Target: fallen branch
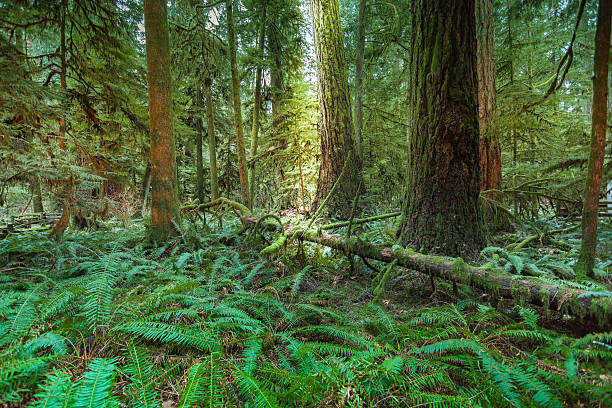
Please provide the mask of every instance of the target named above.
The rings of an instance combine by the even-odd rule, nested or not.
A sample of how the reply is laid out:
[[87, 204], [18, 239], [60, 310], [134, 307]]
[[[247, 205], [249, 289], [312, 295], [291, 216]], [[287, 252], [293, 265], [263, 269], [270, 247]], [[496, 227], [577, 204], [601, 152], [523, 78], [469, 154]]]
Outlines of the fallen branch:
[[[329, 234], [312, 229], [304, 229], [298, 226], [289, 226], [284, 228], [283, 235], [290, 236], [297, 233], [303, 240], [319, 244], [345, 252], [349, 252], [358, 256], [387, 263], [395, 262], [399, 266], [453, 282], [469, 285], [484, 291], [496, 297], [510, 298], [522, 304], [527, 303], [542, 306], [550, 310], [562, 312], [580, 318], [585, 318], [602, 327], [609, 327], [612, 323], [612, 297], [598, 296], [596, 292], [564, 287], [545, 282], [536, 278], [531, 278], [510, 274], [504, 271], [468, 265], [460, 258], [455, 259], [451, 258], [421, 254], [409, 249], [385, 247], [374, 245], [358, 238], [346, 238]], [[270, 231], [279, 231], [278, 223], [266, 222], [259, 226]], [[247, 225], [254, 226], [258, 219], [248, 214], [241, 219]], [[281, 237], [282, 243], [286, 242]]]
[[[401, 211], [395, 211], [395, 212], [364, 218], [352, 220], [352, 226], [383, 219], [396, 217], [401, 215]], [[349, 225], [349, 221], [341, 221], [343, 222], [338, 222], [325, 225], [320, 227], [321, 230], [326, 230], [339, 228], [344, 227]]]

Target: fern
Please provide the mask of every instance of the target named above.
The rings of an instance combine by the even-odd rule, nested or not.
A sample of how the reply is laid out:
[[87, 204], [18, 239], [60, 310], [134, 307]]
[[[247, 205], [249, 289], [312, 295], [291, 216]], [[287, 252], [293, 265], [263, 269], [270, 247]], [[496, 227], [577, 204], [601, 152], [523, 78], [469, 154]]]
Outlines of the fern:
[[68, 408], [71, 404], [73, 396], [73, 385], [69, 376], [65, 372], [54, 370], [53, 373], [46, 375], [47, 380], [40, 386], [40, 392], [35, 395], [36, 400], [29, 406], [33, 408]]
[[127, 389], [127, 394], [131, 396], [132, 402], [131, 406], [134, 408], [155, 408], [160, 406], [159, 397], [155, 389], [155, 384], [154, 380], [155, 372], [147, 354], [146, 350], [142, 347], [130, 342], [126, 349], [126, 355], [127, 365], [124, 370], [125, 374], [129, 377], [132, 383]]
[[250, 339], [246, 342], [246, 346], [243, 354], [244, 356], [244, 372], [249, 375], [252, 375], [256, 368], [258, 359], [261, 354], [263, 342], [261, 338], [255, 337]]
[[235, 373], [239, 383], [237, 384], [240, 394], [245, 398], [252, 402], [252, 408], [275, 408], [280, 406], [276, 398], [271, 391], [267, 390], [252, 376], [242, 371], [238, 370]]
[[97, 358], [90, 363], [87, 371], [77, 385], [74, 394], [74, 401], [72, 406], [76, 408], [99, 408], [116, 406], [116, 401], [112, 396], [112, 388], [114, 384], [114, 379], [116, 371], [115, 360], [111, 359]]
[[123, 324], [114, 328], [113, 330], [132, 334], [144, 338], [145, 340], [190, 347], [204, 351], [212, 351], [218, 347], [218, 341], [216, 335], [211, 332], [196, 331], [190, 328], [172, 325], [160, 322], [137, 321]]
[[225, 407], [223, 395], [224, 395], [223, 384], [223, 370], [221, 364], [221, 354], [218, 352], [211, 352], [206, 358], [206, 369], [203, 386], [204, 392], [202, 396], [200, 405], [203, 407], [213, 408], [214, 407]]
[[180, 398], [179, 408], [188, 408], [195, 407], [202, 399], [205, 393], [206, 365], [205, 363], [197, 363], [190, 368], [187, 378], [187, 381]]

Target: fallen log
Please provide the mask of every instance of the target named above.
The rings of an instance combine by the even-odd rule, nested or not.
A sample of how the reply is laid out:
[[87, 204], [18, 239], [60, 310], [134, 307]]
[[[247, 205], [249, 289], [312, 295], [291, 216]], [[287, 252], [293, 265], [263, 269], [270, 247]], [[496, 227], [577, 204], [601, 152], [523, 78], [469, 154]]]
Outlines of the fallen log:
[[[346, 238], [328, 234], [319, 230], [307, 229], [297, 226], [286, 226], [282, 232], [285, 237], [298, 237], [303, 240], [319, 244], [366, 258], [387, 263], [395, 262], [399, 266], [446, 280], [472, 286], [495, 296], [512, 299], [521, 304], [529, 303], [576, 317], [590, 320], [602, 328], [609, 328], [612, 324], [612, 297], [599, 295], [595, 292], [555, 285], [539, 279], [510, 274], [504, 271], [483, 267], [475, 267], [467, 264], [460, 258], [452, 258], [420, 254], [412, 250], [399, 247], [386, 247], [375, 245], [358, 238]], [[279, 231], [281, 226], [273, 222], [258, 222], [258, 219], [247, 213], [241, 217], [243, 223], [253, 226], [257, 225], [270, 231]]]

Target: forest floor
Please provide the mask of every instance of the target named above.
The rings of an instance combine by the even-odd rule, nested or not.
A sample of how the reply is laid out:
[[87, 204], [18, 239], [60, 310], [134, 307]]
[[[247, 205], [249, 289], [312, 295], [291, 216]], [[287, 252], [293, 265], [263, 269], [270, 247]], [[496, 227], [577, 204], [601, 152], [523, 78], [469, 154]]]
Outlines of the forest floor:
[[[97, 231], [68, 231], [60, 242], [50, 241], [43, 230], [10, 235], [0, 242], [0, 406], [81, 407], [132, 406], [136, 407], [249, 406], [392, 407], [453, 406], [463, 407], [612, 406], [612, 333], [596, 333], [570, 316], [494, 298], [485, 293], [397, 267], [377, 299], [372, 284], [385, 264], [348, 259], [343, 253], [312, 244], [291, 245], [272, 255], [262, 256], [259, 251], [275, 239], [272, 233], [261, 235], [242, 230], [238, 219], [228, 217], [205, 226], [185, 220], [179, 236], [159, 248], [146, 248], [142, 222], [124, 226], [113, 220]], [[612, 296], [612, 225], [602, 222], [596, 282], [574, 282], [572, 266], [579, 246], [579, 232], [571, 222], [543, 220], [526, 225], [516, 233], [500, 234], [482, 253], [480, 261], [517, 275], [531, 275], [597, 292], [599, 296]], [[356, 228], [355, 234], [374, 243], [393, 243], [394, 220], [384, 220]], [[533, 233], [540, 236], [517, 249]], [[542, 231], [557, 231], [553, 237], [542, 236]]]

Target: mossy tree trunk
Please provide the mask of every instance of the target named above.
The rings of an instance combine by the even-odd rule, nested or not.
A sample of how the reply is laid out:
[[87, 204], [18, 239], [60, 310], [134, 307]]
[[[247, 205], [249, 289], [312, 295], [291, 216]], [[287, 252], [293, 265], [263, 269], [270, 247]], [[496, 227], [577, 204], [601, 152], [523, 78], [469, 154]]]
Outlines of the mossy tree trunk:
[[591, 148], [589, 157], [582, 215], [582, 240], [579, 258], [576, 268], [576, 276], [585, 276], [594, 277], [593, 270], [597, 241], [597, 231], [599, 196], [601, 188], [603, 164], [606, 144], [607, 108], [610, 37], [611, 33], [611, 16], [612, 0], [600, 0], [598, 12], [595, 43], [593, 90], [592, 123]]
[[414, 0], [412, 7], [412, 36], [410, 62], [410, 122], [408, 140], [410, 157], [406, 177], [406, 186], [398, 235], [402, 245], [412, 245], [416, 250], [472, 257], [484, 243], [484, 235], [478, 199], [480, 185], [478, 116], [477, 107], [476, 50], [474, 0]]
[[244, 143], [242, 120], [240, 89], [240, 79], [237, 66], [236, 53], [236, 38], [233, 17], [233, 0], [226, 0], [227, 24], [227, 32], [231, 67], [233, 98], [234, 111], [236, 134], [236, 141], [238, 160], [238, 165], [241, 193], [241, 199], [243, 203], [248, 203], [249, 186]]
[[[261, 91], [262, 69], [261, 64], [258, 64], [256, 69], [255, 82], [252, 131], [251, 136], [251, 157], [255, 158], [257, 154], [259, 130], [260, 126], [259, 120], [261, 103]], [[266, 3], [262, 4], [260, 27], [258, 42], [258, 56], [262, 61], [264, 57], [266, 20]], [[256, 182], [255, 178], [256, 172], [256, 162], [254, 159], [250, 165], [250, 171], [249, 178], [250, 182], [249, 201], [249, 208], [253, 208], [255, 197], [255, 192]]]
[[482, 177], [480, 190], [499, 189], [501, 177], [501, 150], [500, 145], [493, 134], [490, 124], [496, 110], [496, 89], [494, 51], [493, 0], [476, 0], [477, 46], [478, 107], [480, 135], [480, 165]]
[[366, 0], [360, 0], [359, 2], [356, 55], [355, 74], [355, 141], [356, 147], [360, 160], [363, 160], [362, 131], [363, 123], [363, 72], [365, 48], [365, 32], [367, 16]]
[[355, 146], [354, 133], [348, 83], [348, 77], [339, 10], [338, 0], [311, 0], [318, 79], [319, 131], [321, 142], [321, 157], [317, 189], [312, 210], [316, 209], [323, 201], [340, 175], [344, 166], [346, 167], [344, 175], [326, 208], [329, 213], [342, 217], [348, 217], [352, 202], [361, 180], [361, 166]]
[[172, 220], [179, 220], [179, 207], [177, 189], [175, 149], [172, 122], [172, 109], [169, 47], [166, 4], [166, 0], [144, 0], [144, 6], [146, 41], [146, 57], [147, 63], [150, 139], [152, 203], [149, 236], [151, 240], [160, 242], [167, 237], [172, 230]]

